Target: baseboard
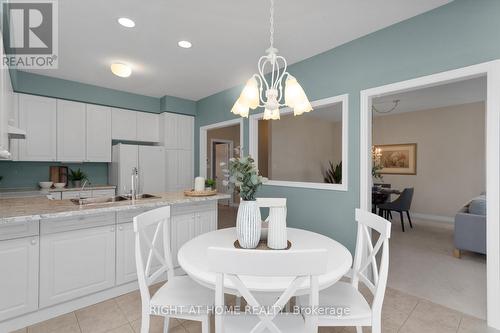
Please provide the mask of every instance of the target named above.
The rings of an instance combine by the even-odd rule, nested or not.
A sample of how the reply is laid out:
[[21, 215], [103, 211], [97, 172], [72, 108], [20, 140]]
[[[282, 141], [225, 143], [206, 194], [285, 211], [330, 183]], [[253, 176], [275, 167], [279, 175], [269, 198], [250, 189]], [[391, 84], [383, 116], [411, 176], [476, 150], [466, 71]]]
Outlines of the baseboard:
[[454, 224], [454, 218], [452, 217], [444, 216], [429, 214], [422, 213], [410, 212], [411, 216], [419, 219], [428, 220], [444, 223], [450, 224]]

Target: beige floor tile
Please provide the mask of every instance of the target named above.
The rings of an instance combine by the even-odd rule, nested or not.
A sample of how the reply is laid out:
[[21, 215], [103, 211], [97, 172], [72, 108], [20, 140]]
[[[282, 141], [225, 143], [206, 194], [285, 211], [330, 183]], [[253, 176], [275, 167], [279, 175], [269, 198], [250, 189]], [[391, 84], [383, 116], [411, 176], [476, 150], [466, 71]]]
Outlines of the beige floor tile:
[[457, 332], [462, 316], [462, 314], [456, 311], [428, 301], [422, 300], [418, 304], [415, 309], [411, 314], [408, 320], [409, 321], [413, 319], [421, 322], [430, 323], [437, 325], [443, 328], [449, 328]]
[[129, 324], [122, 326], [108, 331], [105, 333], [134, 333], [134, 332], [130, 324]]
[[15, 331], [9, 332], [12, 333], [25, 333], [27, 332], [27, 328], [23, 328]]
[[123, 295], [115, 298], [115, 300], [129, 322], [133, 322], [141, 317], [142, 311], [141, 296], [138, 290]]
[[43, 322], [28, 327], [27, 332], [30, 333], [80, 333], [80, 329], [74, 311]]
[[201, 327], [201, 322], [197, 321], [184, 321], [182, 324], [186, 331], [190, 333], [200, 333], [202, 332]]
[[419, 298], [407, 294], [391, 288], [387, 288], [386, 291], [383, 304], [383, 310], [391, 311], [396, 310], [401, 313], [409, 315], [415, 308], [419, 302]]
[[399, 331], [401, 333], [456, 333], [457, 329], [446, 326], [441, 325], [438, 323], [430, 321], [425, 321], [415, 318], [410, 317]]
[[[149, 333], [163, 333], [163, 325], [164, 321], [163, 317], [157, 316], [151, 316], [150, 327]], [[181, 325], [181, 321], [175, 318], [171, 318], [170, 323], [169, 332], [174, 333], [180, 332], [185, 333], [184, 327]], [[140, 333], [141, 319], [140, 319], [130, 323], [135, 333]]]
[[120, 327], [128, 323], [127, 319], [118, 306], [114, 299], [111, 299], [76, 311], [76, 314], [82, 333], [96, 333], [105, 332], [112, 329]]
[[464, 317], [463, 315], [459, 328], [458, 333], [498, 333], [499, 331], [492, 328], [488, 327], [486, 321], [481, 319], [466, 315]]
[[318, 332], [319, 333], [343, 333], [344, 329], [343, 327], [319, 327]]

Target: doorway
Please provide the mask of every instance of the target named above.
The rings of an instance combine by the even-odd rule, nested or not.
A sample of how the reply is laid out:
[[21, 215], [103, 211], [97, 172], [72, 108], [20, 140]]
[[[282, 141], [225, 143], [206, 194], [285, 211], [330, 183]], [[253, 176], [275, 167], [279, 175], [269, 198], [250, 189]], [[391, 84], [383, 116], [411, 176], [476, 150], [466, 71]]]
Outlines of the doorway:
[[486, 179], [487, 207], [486, 222], [487, 234], [486, 238], [487, 268], [487, 317], [488, 325], [494, 328], [500, 328], [500, 319], [497, 315], [500, 311], [500, 230], [499, 225], [500, 211], [498, 203], [500, 196], [500, 158], [498, 152], [500, 148], [500, 60], [485, 63], [462, 68], [365, 90], [361, 92], [360, 155], [360, 207], [365, 210], [371, 211], [372, 202], [371, 189], [373, 184], [372, 175], [373, 160], [372, 155], [372, 113], [373, 99], [393, 94], [401, 93], [412, 90], [440, 85], [484, 76], [487, 83], [486, 119]]
[[[234, 140], [216, 139], [211, 139], [211, 155], [210, 162], [211, 160], [210, 171], [210, 178], [215, 181], [215, 187], [219, 193], [226, 193], [231, 195], [231, 198], [226, 200], [220, 200], [219, 203], [227, 205], [233, 205], [234, 203], [233, 193], [228, 193], [228, 187], [223, 185], [224, 175], [223, 171], [229, 164], [229, 160], [234, 157]], [[209, 135], [211, 134], [209, 131]], [[208, 175], [208, 169], [207, 172]]]

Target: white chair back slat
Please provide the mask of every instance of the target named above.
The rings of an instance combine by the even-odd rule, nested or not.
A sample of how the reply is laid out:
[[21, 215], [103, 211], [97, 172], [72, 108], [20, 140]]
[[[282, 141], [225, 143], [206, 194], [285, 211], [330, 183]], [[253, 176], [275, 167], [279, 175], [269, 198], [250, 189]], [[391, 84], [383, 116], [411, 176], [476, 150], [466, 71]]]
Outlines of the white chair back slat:
[[[372, 311], [376, 314], [380, 314], [381, 310], [387, 282], [389, 255], [389, 240], [391, 232], [391, 223], [379, 216], [356, 208], [356, 219], [358, 223], [358, 230], [356, 248], [356, 252], [354, 261], [352, 283], [357, 287], [359, 281], [365, 284], [374, 296], [372, 304]], [[374, 230], [380, 235], [374, 247], [369, 229]], [[380, 265], [377, 264], [377, 256], [380, 252]], [[371, 277], [369, 277], [367, 271], [371, 266]]]
[[[261, 332], [266, 329], [274, 333], [283, 333], [273, 321], [289, 300], [306, 281], [310, 278], [310, 306], [317, 306], [319, 301], [317, 276], [326, 272], [327, 254], [326, 249], [308, 250], [290, 250], [286, 251], [280, 250], [273, 251], [259, 250], [248, 250], [225, 248], [209, 247], [208, 252], [209, 268], [217, 274], [216, 283], [215, 304], [219, 307], [224, 305], [224, 279], [227, 278], [252, 308], [257, 308], [261, 306], [257, 299], [247, 287], [240, 276], [282, 276], [294, 277], [284, 292], [280, 295], [275, 303], [270, 308], [274, 311], [259, 311], [256, 316], [261, 320], [250, 332]], [[317, 326], [317, 316], [308, 316], [305, 323], [312, 333]], [[216, 332], [224, 332], [222, 315], [216, 312], [215, 318], [216, 326]]]
[[[163, 274], [167, 274], [169, 279], [173, 278], [174, 274], [170, 246], [170, 233], [169, 229], [170, 215], [170, 206], [155, 209], [144, 213], [134, 217], [133, 222], [135, 237], [135, 254], [138, 279], [142, 302], [148, 305], [151, 298], [149, 291], [149, 286], [160, 278]], [[158, 249], [163, 248], [163, 252]]]
[[238, 275], [271, 276], [275, 277], [320, 275], [324, 272], [327, 258], [327, 253], [326, 249], [310, 250], [276, 250], [270, 251], [266, 250], [244, 249], [221, 248], [217, 247], [209, 247], [208, 252], [209, 265], [212, 271]]

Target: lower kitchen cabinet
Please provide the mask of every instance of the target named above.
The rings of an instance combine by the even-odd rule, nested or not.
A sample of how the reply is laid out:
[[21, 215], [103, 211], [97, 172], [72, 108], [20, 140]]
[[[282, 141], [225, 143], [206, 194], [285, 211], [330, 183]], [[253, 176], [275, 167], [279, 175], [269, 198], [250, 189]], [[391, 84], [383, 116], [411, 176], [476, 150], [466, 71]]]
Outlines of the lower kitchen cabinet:
[[36, 310], [38, 306], [38, 289], [39, 249], [38, 236], [0, 241], [0, 265], [1, 269], [0, 278], [0, 321]]
[[135, 234], [133, 228], [133, 222], [119, 224], [117, 228], [116, 239], [116, 284], [118, 285], [137, 280], [137, 277], [135, 259]]
[[216, 203], [197, 205], [193, 205], [182, 207], [174, 207], [173, 210], [174, 213], [171, 219], [171, 248], [173, 259], [174, 268], [179, 266], [177, 258], [178, 251], [182, 246], [183, 244], [197, 236], [217, 229], [217, 216]]
[[115, 225], [92, 228], [42, 235], [40, 245], [40, 307], [48, 306], [112, 287], [115, 285]]

